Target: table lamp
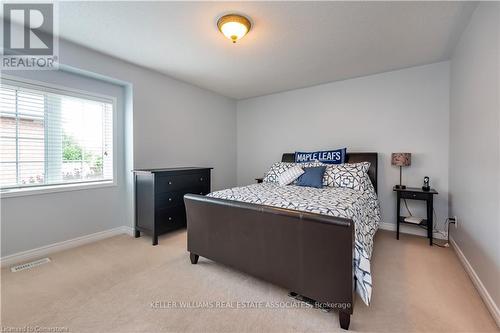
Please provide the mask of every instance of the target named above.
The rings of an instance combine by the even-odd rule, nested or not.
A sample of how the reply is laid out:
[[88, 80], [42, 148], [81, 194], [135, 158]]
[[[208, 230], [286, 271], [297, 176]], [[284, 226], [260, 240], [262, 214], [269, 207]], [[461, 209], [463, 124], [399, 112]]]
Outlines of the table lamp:
[[411, 164], [411, 153], [392, 153], [391, 156], [391, 164], [395, 166], [399, 166], [400, 168], [400, 184], [395, 186], [398, 189], [404, 189], [407, 187], [404, 185], [402, 185], [402, 167], [405, 166], [410, 166]]

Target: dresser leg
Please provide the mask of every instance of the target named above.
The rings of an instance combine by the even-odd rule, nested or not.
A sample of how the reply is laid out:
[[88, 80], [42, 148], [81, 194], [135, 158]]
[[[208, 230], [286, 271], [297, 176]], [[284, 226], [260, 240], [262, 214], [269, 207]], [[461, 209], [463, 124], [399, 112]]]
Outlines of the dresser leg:
[[135, 228], [135, 233], [134, 234], [135, 238], [139, 238], [140, 236], [140, 231], [136, 229]]
[[199, 255], [192, 253], [190, 253], [190, 260], [192, 264], [197, 264], [199, 257]]
[[157, 235], [153, 235], [152, 241], [152, 245], [154, 246], [158, 245], [158, 237]]

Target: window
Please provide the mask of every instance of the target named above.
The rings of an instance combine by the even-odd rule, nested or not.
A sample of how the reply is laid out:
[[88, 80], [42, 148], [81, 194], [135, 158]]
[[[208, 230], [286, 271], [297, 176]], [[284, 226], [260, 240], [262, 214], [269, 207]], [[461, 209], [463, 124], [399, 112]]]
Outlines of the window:
[[0, 188], [5, 189], [19, 189], [28, 187], [109, 181], [113, 181], [113, 100], [77, 93], [49, 88], [18, 81], [3, 79], [0, 89]]

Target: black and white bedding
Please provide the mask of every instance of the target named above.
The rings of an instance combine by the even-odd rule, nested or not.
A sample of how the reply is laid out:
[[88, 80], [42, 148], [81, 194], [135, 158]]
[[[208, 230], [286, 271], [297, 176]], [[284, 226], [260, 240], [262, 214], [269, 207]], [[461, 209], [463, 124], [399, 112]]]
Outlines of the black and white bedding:
[[348, 188], [334, 187], [313, 188], [292, 185], [284, 186], [274, 183], [265, 182], [260, 184], [256, 184], [228, 189], [210, 193], [208, 196], [222, 199], [238, 201], [308, 212], [352, 219], [355, 226], [355, 243], [354, 264], [357, 281], [357, 289], [358, 293], [365, 303], [369, 305], [372, 292], [372, 282], [370, 264], [373, 245], [373, 237], [378, 227], [380, 220], [380, 212], [377, 196], [371, 183], [367, 190], [357, 190]]

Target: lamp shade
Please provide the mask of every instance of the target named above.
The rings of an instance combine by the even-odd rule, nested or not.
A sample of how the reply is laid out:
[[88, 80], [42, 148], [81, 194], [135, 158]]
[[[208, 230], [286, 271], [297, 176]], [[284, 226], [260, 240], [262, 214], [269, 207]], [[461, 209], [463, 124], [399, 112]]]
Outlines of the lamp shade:
[[411, 164], [411, 153], [392, 153], [391, 156], [391, 164], [395, 166], [410, 166]]

